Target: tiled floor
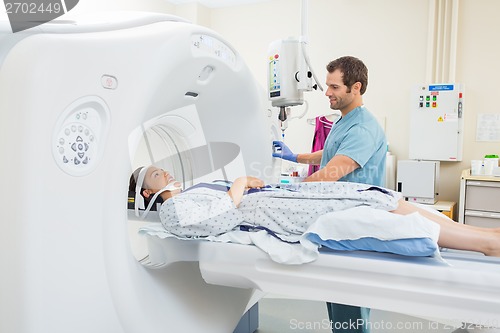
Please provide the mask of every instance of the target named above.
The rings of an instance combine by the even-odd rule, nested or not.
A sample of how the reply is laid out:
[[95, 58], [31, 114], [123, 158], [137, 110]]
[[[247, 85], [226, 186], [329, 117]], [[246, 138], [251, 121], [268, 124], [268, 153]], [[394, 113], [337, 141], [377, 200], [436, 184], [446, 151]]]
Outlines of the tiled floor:
[[300, 328], [307, 324], [309, 326], [321, 324], [324, 320], [328, 321], [325, 303], [320, 302], [284, 299], [265, 298], [259, 301], [259, 326], [258, 333], [282, 333], [297, 332], [320, 333], [332, 332], [328, 329], [320, 327], [303, 329]]
[[[303, 300], [296, 300], [276, 298], [265, 298], [259, 301], [259, 328], [255, 333], [331, 333], [330, 326], [326, 310], [326, 305], [322, 302]], [[424, 333], [466, 333], [467, 331], [453, 328], [418, 318], [375, 310], [372, 310], [370, 320], [373, 326], [372, 333], [394, 333], [401, 332]], [[478, 329], [469, 332], [472, 333], [479, 333]]]

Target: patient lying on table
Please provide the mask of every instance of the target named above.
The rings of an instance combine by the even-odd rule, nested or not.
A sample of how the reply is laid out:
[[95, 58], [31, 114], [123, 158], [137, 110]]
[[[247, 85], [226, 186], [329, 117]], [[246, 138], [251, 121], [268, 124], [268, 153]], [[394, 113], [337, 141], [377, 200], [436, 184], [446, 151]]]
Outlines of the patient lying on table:
[[476, 251], [491, 256], [500, 256], [500, 229], [482, 228], [456, 223], [443, 216], [427, 211], [402, 200], [400, 193], [374, 186], [344, 182], [313, 182], [296, 184], [285, 189], [266, 186], [261, 179], [253, 177], [239, 177], [234, 182], [218, 181], [198, 184], [182, 191], [174, 185], [181, 185], [166, 171], [154, 166], [136, 169], [130, 180], [130, 189], [139, 192], [147, 200], [159, 195], [164, 200], [159, 213], [162, 224], [168, 232], [179, 237], [202, 237], [219, 235], [243, 226], [251, 228], [260, 228], [279, 235], [299, 235], [304, 233], [318, 218], [327, 213], [344, 211], [357, 207], [367, 207], [401, 215], [417, 213], [439, 225], [439, 236], [437, 242], [439, 246], [454, 249]]

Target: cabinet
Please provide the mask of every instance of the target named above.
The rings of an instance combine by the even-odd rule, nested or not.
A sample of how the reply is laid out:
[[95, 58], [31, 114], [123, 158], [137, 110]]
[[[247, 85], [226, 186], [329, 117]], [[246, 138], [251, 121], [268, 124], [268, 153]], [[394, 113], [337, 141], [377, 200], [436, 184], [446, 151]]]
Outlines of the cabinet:
[[500, 177], [486, 176], [470, 176], [470, 169], [467, 169], [462, 172], [461, 178], [460, 191], [459, 216], [459, 222], [471, 225], [493, 228], [494, 227], [500, 227]]
[[438, 201], [434, 204], [429, 206], [437, 210], [448, 217], [453, 220], [455, 217], [455, 208], [456, 204], [455, 202], [443, 201]]

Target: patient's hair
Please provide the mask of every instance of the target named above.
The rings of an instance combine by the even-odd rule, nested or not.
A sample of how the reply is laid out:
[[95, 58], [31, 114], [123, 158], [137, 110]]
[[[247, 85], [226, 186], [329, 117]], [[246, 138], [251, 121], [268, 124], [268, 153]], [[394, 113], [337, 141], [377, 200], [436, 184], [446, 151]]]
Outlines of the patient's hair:
[[[139, 167], [134, 171], [130, 177], [129, 184], [129, 196], [131, 195], [135, 198], [136, 189], [137, 181], [140, 172], [143, 168], [144, 167]], [[144, 202], [146, 206], [150, 203], [150, 198], [146, 198], [143, 194], [143, 191], [146, 189], [141, 186], [140, 193], [143, 198], [144, 198]]]
[[349, 93], [351, 88], [356, 82], [360, 82], [362, 85], [360, 90], [361, 96], [365, 93], [368, 83], [368, 70], [364, 63], [359, 59], [355, 57], [351, 56], [345, 56], [332, 61], [326, 66], [327, 72], [332, 73], [338, 69], [343, 73], [343, 82], [347, 87]]

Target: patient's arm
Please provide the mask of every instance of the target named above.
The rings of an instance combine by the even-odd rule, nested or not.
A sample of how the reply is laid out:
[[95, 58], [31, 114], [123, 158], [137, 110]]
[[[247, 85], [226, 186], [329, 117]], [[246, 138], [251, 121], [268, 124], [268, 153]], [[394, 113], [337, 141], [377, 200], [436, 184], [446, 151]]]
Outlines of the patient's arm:
[[228, 193], [232, 200], [235, 206], [238, 207], [240, 203], [243, 196], [245, 190], [251, 188], [260, 188], [265, 185], [263, 181], [254, 177], [249, 176], [245, 177], [240, 177], [235, 180], [232, 185]]

